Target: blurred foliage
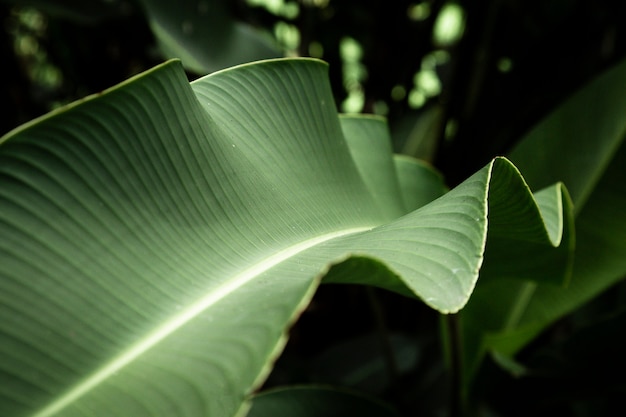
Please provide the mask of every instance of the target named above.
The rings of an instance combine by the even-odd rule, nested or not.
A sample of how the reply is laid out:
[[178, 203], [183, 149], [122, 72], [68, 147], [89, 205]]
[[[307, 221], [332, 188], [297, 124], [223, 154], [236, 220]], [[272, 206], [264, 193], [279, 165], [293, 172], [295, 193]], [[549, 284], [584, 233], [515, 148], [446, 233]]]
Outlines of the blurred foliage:
[[[420, 156], [430, 159], [445, 175], [453, 186], [486, 163], [492, 156], [505, 153], [539, 118], [579, 86], [626, 55], [625, 3], [603, 0], [591, 3], [577, 0], [552, 0], [530, 5], [519, 0], [463, 1], [424, 0], [420, 1], [239, 0], [235, 1], [198, 1], [198, 12], [224, 9], [235, 22], [241, 22], [274, 39], [286, 55], [316, 56], [330, 62], [330, 74], [339, 110], [384, 114], [389, 120], [398, 150], [428, 150]], [[5, 74], [2, 100], [13, 104], [2, 120], [2, 133], [56, 106], [112, 85], [163, 60], [149, 17], [155, 14], [143, 12], [150, 3], [134, 0], [49, 1], [29, 0], [1, 0], [0, 15], [3, 23], [2, 50]], [[423, 115], [427, 115], [431, 144], [418, 144], [407, 142]], [[224, 46], [207, 40], [207, 50]], [[190, 78], [205, 74], [194, 72]]]
[[[29, 2], [19, 2], [15, 5], [0, 2], [0, 18], [3, 23], [3, 29], [1, 33], [2, 57], [6, 76], [2, 80], [2, 101], [10, 104], [0, 126], [0, 130], [4, 133], [14, 127], [46, 112], [55, 107], [107, 88], [163, 60], [155, 51], [153, 37], [144, 19], [137, 9], [128, 2], [114, 8], [77, 8], [74, 14], [67, 13], [72, 7], [50, 8], [55, 2], [35, 2], [33, 7]], [[34, 7], [37, 5], [46, 6], [46, 12]]]

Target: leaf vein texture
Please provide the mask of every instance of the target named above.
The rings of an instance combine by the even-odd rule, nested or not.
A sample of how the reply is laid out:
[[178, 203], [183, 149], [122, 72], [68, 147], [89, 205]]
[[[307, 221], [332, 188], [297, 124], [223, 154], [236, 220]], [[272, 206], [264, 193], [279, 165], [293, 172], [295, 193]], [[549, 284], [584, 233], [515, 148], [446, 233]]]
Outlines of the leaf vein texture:
[[36, 417], [51, 417], [104, 380], [117, 372], [126, 365], [154, 346], [202, 312], [218, 302], [245, 284], [284, 261], [310, 248], [330, 240], [368, 230], [368, 228], [355, 228], [331, 233], [313, 238], [287, 248], [247, 268], [212, 290], [209, 294], [193, 304], [128, 349], [121, 355], [115, 358], [47, 407], [33, 416]]

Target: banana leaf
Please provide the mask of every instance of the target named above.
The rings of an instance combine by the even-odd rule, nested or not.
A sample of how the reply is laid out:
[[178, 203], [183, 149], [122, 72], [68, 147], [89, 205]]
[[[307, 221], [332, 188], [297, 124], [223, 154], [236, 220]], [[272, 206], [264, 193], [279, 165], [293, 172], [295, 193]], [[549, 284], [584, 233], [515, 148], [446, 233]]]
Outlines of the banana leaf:
[[0, 416], [230, 416], [246, 414], [252, 393], [261, 386], [287, 339], [288, 329], [306, 307], [320, 281], [374, 285], [421, 300], [442, 313], [455, 313], [466, 305], [483, 265], [510, 261], [505, 251], [489, 250], [491, 238], [530, 261], [520, 272], [518, 260], [495, 269], [527, 277], [529, 269], [549, 266], [553, 274], [537, 276], [558, 285], [567, 279], [572, 249], [563, 237], [572, 236], [565, 188], [558, 183], [533, 196], [517, 169], [505, 158], [496, 158], [449, 193], [433, 169], [408, 157], [393, 157], [385, 121], [370, 117], [338, 117], [328, 81], [326, 63], [310, 59], [278, 59], [233, 67], [188, 83], [180, 61], [170, 61], [110, 89], [63, 108], [12, 131], [0, 140]]

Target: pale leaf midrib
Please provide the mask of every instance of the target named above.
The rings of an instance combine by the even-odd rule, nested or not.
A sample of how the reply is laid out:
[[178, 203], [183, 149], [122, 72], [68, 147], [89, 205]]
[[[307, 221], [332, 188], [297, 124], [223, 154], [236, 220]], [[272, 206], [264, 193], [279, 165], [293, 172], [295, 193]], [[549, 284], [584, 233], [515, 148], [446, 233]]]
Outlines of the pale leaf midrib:
[[245, 269], [214, 289], [208, 294], [181, 312], [154, 331], [136, 343], [122, 354], [116, 357], [59, 398], [41, 410], [31, 416], [35, 417], [51, 417], [87, 393], [109, 377], [114, 374], [153, 347], [204, 311], [258, 276], [294, 256], [312, 247], [333, 239], [369, 230], [372, 227], [361, 227], [337, 231], [312, 238], [288, 247], [257, 263]]

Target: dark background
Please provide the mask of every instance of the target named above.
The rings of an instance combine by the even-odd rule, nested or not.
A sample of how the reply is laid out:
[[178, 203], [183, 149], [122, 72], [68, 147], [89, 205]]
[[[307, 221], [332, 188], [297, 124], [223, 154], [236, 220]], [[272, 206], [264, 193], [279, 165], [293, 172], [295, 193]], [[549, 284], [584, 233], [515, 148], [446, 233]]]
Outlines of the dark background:
[[[465, 29], [459, 43], [443, 48], [433, 45], [432, 30], [438, 12], [445, 3], [440, 0], [427, 1], [430, 11], [428, 18], [419, 21], [407, 19], [407, 10], [417, 3], [408, 1], [344, 0], [330, 2], [320, 7], [306, 1], [300, 1], [300, 14], [290, 22], [301, 30], [301, 55], [307, 55], [309, 42], [316, 41], [324, 47], [323, 59], [329, 62], [331, 80], [338, 104], [345, 98], [338, 41], [346, 35], [356, 39], [363, 47], [362, 64], [366, 67], [368, 76], [363, 82], [366, 112], [373, 112], [373, 102], [385, 101], [389, 109], [387, 116], [392, 130], [408, 119], [419, 117], [421, 111], [437, 105], [442, 114], [437, 123], [439, 136], [433, 162], [444, 174], [450, 185], [455, 185], [495, 156], [504, 154], [525, 131], [575, 89], [626, 55], [626, 2], [610, 0], [589, 1], [555, 0], [536, 2], [513, 0], [457, 1], [465, 13]], [[114, 2], [115, 8], [89, 9], [74, 16], [39, 7], [46, 19], [42, 29], [34, 30], [19, 22], [16, 14], [29, 5], [28, 1], [0, 1], [0, 19], [3, 23], [0, 39], [3, 73], [0, 99], [5, 103], [0, 125], [0, 134], [48, 111], [53, 103], [66, 103], [111, 86], [164, 60], [157, 50], [153, 35], [140, 6], [132, 2]], [[441, 94], [431, 98], [422, 109], [412, 110], [405, 100], [395, 101], [389, 96], [394, 85], [410, 86], [424, 56], [436, 49], [447, 49], [452, 59], [438, 70], [443, 87]], [[43, 85], [28, 74], [42, 62], [16, 52], [16, 33], [32, 36], [37, 42], [38, 53], [61, 74], [62, 82], [52, 87]], [[281, 18], [259, 7], [249, 7], [244, 0], [227, 2], [234, 18], [269, 30]], [[457, 128], [454, 137], [443, 140], [445, 124], [452, 118]], [[497, 68], [502, 57], [511, 60], [511, 71], [503, 72]], [[396, 139], [396, 150], [403, 149], [401, 137]], [[191, 79], [204, 74], [189, 74]]]

